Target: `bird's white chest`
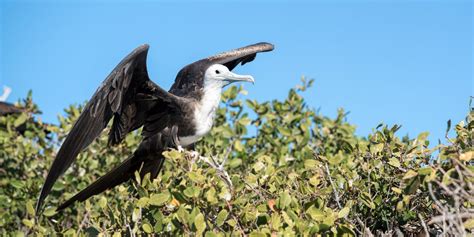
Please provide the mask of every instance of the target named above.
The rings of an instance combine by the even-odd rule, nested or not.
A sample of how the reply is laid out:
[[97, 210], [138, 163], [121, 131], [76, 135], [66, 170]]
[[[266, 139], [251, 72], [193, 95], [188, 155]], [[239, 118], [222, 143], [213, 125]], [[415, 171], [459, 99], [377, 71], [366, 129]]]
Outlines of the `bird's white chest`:
[[211, 130], [215, 116], [217, 108], [219, 104], [221, 96], [221, 88], [211, 88], [204, 91], [204, 94], [200, 102], [197, 103], [194, 112], [194, 118], [195, 134], [190, 136], [182, 137], [179, 138], [181, 146], [186, 146], [191, 144], [197, 141]]

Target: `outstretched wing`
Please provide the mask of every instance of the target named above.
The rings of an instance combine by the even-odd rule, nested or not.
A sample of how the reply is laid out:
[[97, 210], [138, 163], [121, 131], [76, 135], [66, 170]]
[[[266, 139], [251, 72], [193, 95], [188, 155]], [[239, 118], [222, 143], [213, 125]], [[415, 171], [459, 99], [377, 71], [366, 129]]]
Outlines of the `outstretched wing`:
[[242, 66], [243, 65], [254, 60], [257, 53], [271, 51], [275, 48], [272, 44], [264, 42], [258, 43], [239, 48], [229, 51], [218, 54], [207, 58], [212, 64], [216, 63], [225, 65], [229, 70], [234, 69], [240, 62]]
[[142, 45], [136, 49], [121, 61], [99, 87], [85, 107], [83, 111], [66, 138], [59, 151], [52, 165], [42, 189], [36, 208], [38, 213], [44, 200], [51, 190], [54, 183], [61, 176], [77, 157], [78, 153], [88, 146], [102, 131], [107, 125], [111, 118], [114, 117], [114, 121], [109, 136], [109, 144], [117, 144], [124, 138], [127, 133], [142, 126], [145, 120], [147, 111], [152, 107], [160, 107], [160, 103], [172, 103], [176, 97], [167, 92], [149, 80], [146, 65], [146, 59], [149, 45]]

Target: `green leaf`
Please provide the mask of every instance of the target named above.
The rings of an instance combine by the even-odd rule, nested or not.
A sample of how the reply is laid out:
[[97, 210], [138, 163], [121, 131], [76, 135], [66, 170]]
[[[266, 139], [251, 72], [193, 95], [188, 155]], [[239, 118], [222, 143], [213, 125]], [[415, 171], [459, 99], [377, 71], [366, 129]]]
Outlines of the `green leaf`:
[[34, 225], [34, 220], [24, 219], [23, 218], [22, 222], [24, 225], [30, 228], [32, 228]]
[[228, 214], [227, 210], [223, 209], [218, 213], [216, 220], [216, 221], [217, 226], [222, 226], [226, 220], [228, 216]]
[[103, 210], [107, 205], [107, 199], [103, 196], [101, 196], [99, 200], [99, 205]]
[[389, 164], [394, 167], [399, 168], [401, 164], [400, 163], [400, 162], [397, 158], [393, 157], [389, 159]]
[[430, 175], [432, 171], [433, 171], [431, 167], [426, 167], [418, 169], [418, 174], [421, 175]]
[[231, 168], [235, 168], [239, 167], [242, 163], [242, 160], [237, 158], [232, 158], [234, 159], [230, 159], [228, 162], [229, 167]]
[[33, 202], [34, 201], [30, 200], [28, 202], [27, 200], [26, 207], [27, 211], [29, 215], [34, 216], [35, 214], [35, 210], [33, 206]]
[[120, 232], [116, 232], [111, 236], [114, 237], [121, 237], [121, 233]]
[[205, 237], [217, 237], [219, 236], [215, 233], [210, 231], [208, 231], [205, 233]]
[[194, 224], [196, 228], [197, 232], [197, 236], [201, 236], [204, 231], [205, 231], [206, 227], [206, 225], [204, 217], [202, 213], [198, 213], [200, 214], [197, 214], [194, 220]]
[[251, 122], [251, 119], [247, 117], [243, 117], [245, 118], [241, 118], [239, 121], [240, 124], [244, 126], [248, 126]]
[[325, 215], [323, 211], [317, 208], [313, 205], [307, 210], [307, 214], [309, 214], [312, 219], [316, 221], [323, 221], [323, 220], [325, 217]]
[[338, 218], [343, 218], [347, 217], [350, 211], [350, 208], [348, 207], [344, 207], [344, 208], [340, 210], [338, 214]]
[[218, 202], [217, 198], [216, 191], [212, 186], [206, 193], [206, 197], [207, 201], [211, 203], [212, 204], [214, 204]]
[[371, 150], [375, 153], [378, 153], [382, 151], [384, 147], [384, 144], [383, 143], [379, 143], [379, 144], [372, 145], [372, 146]]
[[265, 164], [263, 162], [259, 161], [255, 163], [252, 168], [258, 173], [260, 171], [265, 168]]
[[170, 194], [167, 192], [163, 193], [157, 194], [152, 194], [149, 199], [148, 203], [151, 205], [156, 206], [161, 206], [167, 202], [170, 198]]
[[183, 190], [184, 195], [190, 198], [196, 197], [195, 196], [195, 188], [192, 186], [187, 187], [184, 191]]
[[271, 217], [271, 225], [274, 230], [279, 230], [280, 226], [281, 226], [281, 220], [280, 216], [276, 213], [273, 213]]
[[12, 236], [19, 237], [24, 237], [25, 235], [23, 232], [19, 231], [15, 231], [12, 235]]
[[25, 113], [21, 113], [23, 114], [19, 114], [21, 115], [15, 119], [14, 124], [15, 127], [18, 127], [24, 123], [25, 123], [28, 118], [28, 115]]
[[178, 209], [177, 213], [176, 213], [179, 219], [182, 223], [187, 223], [188, 221], [189, 214], [187, 210], [186, 210], [184, 206], [182, 206]]
[[315, 160], [311, 159], [306, 159], [304, 162], [304, 167], [307, 169], [317, 168], [318, 164], [319, 163]]
[[15, 188], [20, 189], [24, 187], [24, 183], [22, 181], [18, 180], [10, 180], [10, 185], [14, 187]]
[[56, 208], [54, 207], [48, 207], [50, 208], [46, 208], [43, 213], [43, 215], [47, 217], [52, 216], [55, 214], [56, 214]]
[[469, 230], [470, 229], [474, 229], [474, 218], [473, 218], [466, 220], [463, 224], [465, 229]]
[[164, 156], [173, 160], [174, 160], [178, 159], [182, 157], [182, 153], [178, 152], [180, 151], [174, 150], [169, 150], [171, 151], [167, 151], [163, 152]]
[[442, 182], [444, 185], [448, 185], [451, 181], [451, 175], [456, 171], [454, 170], [456, 169], [452, 168], [450, 169], [446, 172], [444, 173], [442, 178]]
[[279, 208], [282, 209], [286, 208], [291, 202], [291, 197], [288, 192], [289, 191], [284, 191], [286, 192], [281, 193], [278, 201]]
[[237, 151], [241, 152], [245, 150], [245, 148], [239, 140], [238, 140], [234, 142], [234, 149]]
[[143, 208], [145, 207], [149, 204], [149, 200], [151, 200], [147, 197], [143, 197], [141, 198], [136, 202], [136, 206], [141, 207], [139, 208]]
[[404, 180], [409, 179], [410, 179], [417, 176], [418, 174], [418, 173], [412, 170], [408, 170], [405, 174], [402, 179]]
[[423, 132], [419, 134], [417, 138], [418, 141], [423, 142], [426, 140], [429, 135], [429, 132]]
[[398, 194], [401, 194], [402, 192], [402, 190], [401, 189], [396, 187], [392, 187], [391, 189], [393, 189], [391, 190]]
[[375, 209], [375, 204], [372, 200], [372, 198], [369, 193], [365, 192], [364, 191], [360, 197], [360, 199], [364, 205], [365, 205], [371, 209]]
[[205, 177], [200, 174], [197, 173], [193, 171], [189, 172], [187, 173], [189, 174], [187, 174], [189, 178], [193, 181], [197, 183], [201, 183], [205, 181], [206, 179]]
[[63, 236], [76, 236], [76, 230], [74, 229], [69, 229], [63, 233]]
[[153, 230], [150, 224], [146, 223], [145, 222], [142, 226], [142, 228], [144, 231], [144, 232], [149, 234], [153, 232]]
[[283, 127], [277, 127], [278, 131], [283, 135], [288, 137], [292, 136], [291, 130], [287, 128]]

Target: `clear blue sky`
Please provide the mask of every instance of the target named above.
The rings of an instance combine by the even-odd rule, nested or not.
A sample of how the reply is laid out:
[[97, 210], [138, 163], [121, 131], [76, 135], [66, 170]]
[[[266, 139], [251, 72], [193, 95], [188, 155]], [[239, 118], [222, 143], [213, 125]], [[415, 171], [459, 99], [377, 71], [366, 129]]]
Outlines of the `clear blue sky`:
[[80, 3], [76, 1], [41, 1], [1, 0], [0, 86], [7, 85], [14, 89], [8, 101], [14, 101], [25, 96], [29, 89], [33, 90], [34, 99], [40, 106], [45, 121], [54, 123], [67, 105], [86, 101], [116, 64], [135, 47], [143, 43], [151, 44], [148, 64], [151, 78], [165, 89], [170, 87], [178, 70], [186, 64], [218, 52], [262, 41], [272, 42], [276, 47], [275, 52], [259, 55], [255, 61], [236, 70], [240, 73], [254, 74], [256, 85], [244, 85], [249, 92], [247, 97], [261, 101], [285, 97], [289, 89], [297, 84], [302, 75], [316, 79], [314, 88], [305, 94], [309, 104], [328, 116], [334, 116], [338, 107], [343, 107], [350, 112], [349, 121], [357, 125], [358, 135], [366, 135], [380, 122], [403, 125], [400, 135], [408, 134], [412, 136], [424, 131], [430, 131], [432, 141], [443, 138], [447, 120], [452, 119], [454, 124], [461, 121], [468, 112], [469, 96], [473, 95], [473, 6], [471, 1], [373, 1], [265, 2], [253, 1], [222, 3], [217, 1], [180, 3], [145, 1], [105, 1]]

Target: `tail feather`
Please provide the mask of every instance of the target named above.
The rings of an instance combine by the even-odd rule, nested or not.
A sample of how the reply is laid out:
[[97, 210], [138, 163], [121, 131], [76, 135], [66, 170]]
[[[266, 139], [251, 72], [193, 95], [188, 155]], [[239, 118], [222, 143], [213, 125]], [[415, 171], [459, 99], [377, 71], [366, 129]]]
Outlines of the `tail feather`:
[[66, 208], [72, 204], [77, 201], [84, 201], [90, 197], [112, 188], [131, 179], [134, 175], [135, 171], [139, 170], [143, 165], [140, 176], [141, 175], [143, 178], [146, 173], [151, 173], [151, 178], [155, 178], [158, 174], [165, 158], [161, 156], [154, 159], [147, 160], [139, 159], [133, 155], [124, 161], [118, 166], [101, 177], [89, 186], [68, 200], [57, 208], [58, 211]]

